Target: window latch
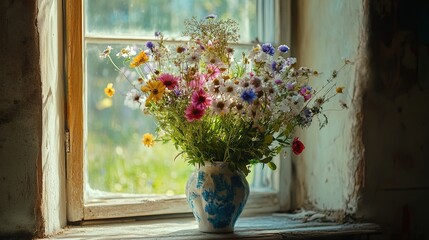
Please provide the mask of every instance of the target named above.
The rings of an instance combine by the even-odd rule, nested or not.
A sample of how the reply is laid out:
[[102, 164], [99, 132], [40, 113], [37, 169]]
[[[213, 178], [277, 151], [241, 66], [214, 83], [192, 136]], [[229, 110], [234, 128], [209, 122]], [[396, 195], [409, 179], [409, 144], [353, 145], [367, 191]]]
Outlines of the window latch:
[[65, 147], [66, 153], [70, 153], [70, 131], [67, 129], [65, 132]]

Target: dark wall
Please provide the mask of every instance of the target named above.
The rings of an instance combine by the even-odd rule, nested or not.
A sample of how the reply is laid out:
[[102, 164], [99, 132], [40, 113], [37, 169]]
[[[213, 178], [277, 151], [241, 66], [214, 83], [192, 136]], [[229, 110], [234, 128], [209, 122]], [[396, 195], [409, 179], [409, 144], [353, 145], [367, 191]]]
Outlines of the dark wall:
[[35, 208], [37, 200], [37, 174], [36, 169], [41, 150], [42, 116], [42, 100], [39, 58], [38, 34], [36, 25], [37, 7], [37, 0], [1, 0], [0, 5], [0, 126], [0, 236], [11, 234], [25, 236], [32, 236], [36, 229], [36, 213]]
[[429, 81], [429, 4], [415, 1], [396, 0], [386, 1], [369, 1], [370, 18], [369, 47], [370, 51], [371, 79], [364, 102], [364, 136], [366, 173], [365, 182], [359, 213], [366, 218], [381, 224], [385, 231], [384, 239], [429, 239], [429, 221], [427, 217], [429, 210], [429, 117], [428, 109]]

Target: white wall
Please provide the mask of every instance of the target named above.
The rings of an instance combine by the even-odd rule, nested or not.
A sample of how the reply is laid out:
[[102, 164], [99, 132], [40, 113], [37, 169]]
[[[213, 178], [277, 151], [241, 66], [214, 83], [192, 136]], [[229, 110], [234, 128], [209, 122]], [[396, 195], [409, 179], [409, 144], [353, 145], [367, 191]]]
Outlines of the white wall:
[[65, 104], [64, 89], [62, 32], [63, 30], [62, 19], [62, 8], [61, 1], [53, 0], [38, 0], [38, 10], [37, 23], [39, 34], [41, 75], [42, 81], [42, 92], [43, 120], [42, 125], [43, 129], [42, 136], [42, 167], [43, 171], [42, 186], [42, 204], [43, 224], [46, 235], [53, 233], [66, 225], [66, 193], [65, 182], [64, 121]]
[[[319, 209], [355, 212], [357, 197], [356, 187], [360, 177], [355, 175], [357, 167], [363, 156], [363, 149], [360, 136], [355, 136], [361, 131], [361, 124], [359, 116], [361, 109], [361, 94], [359, 89], [363, 81], [360, 66], [365, 65], [363, 56], [365, 49], [361, 46], [366, 43], [365, 34], [365, 19], [362, 0], [352, 0], [348, 1], [338, 0], [301, 0], [295, 2], [292, 10], [294, 15], [293, 43], [293, 53], [298, 59], [298, 65], [310, 67], [323, 72], [321, 77], [313, 79], [310, 83], [315, 89], [320, 88], [330, 76], [333, 70], [338, 68], [342, 63], [342, 57], [354, 60], [356, 64], [346, 67], [338, 76], [338, 86], [345, 86], [345, 93], [331, 100], [324, 108], [329, 120], [328, 125], [320, 130], [316, 118], [309, 130], [297, 131], [306, 148], [303, 154], [294, 158], [296, 194], [294, 198], [295, 207], [310, 205]], [[342, 111], [339, 103], [340, 99], [349, 104], [349, 109]]]

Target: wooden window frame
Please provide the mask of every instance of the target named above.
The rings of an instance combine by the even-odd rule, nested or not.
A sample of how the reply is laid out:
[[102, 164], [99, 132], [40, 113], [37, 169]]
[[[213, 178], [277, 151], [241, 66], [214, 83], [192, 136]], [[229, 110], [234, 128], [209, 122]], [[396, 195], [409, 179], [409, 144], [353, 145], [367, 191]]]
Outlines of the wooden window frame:
[[[66, 164], [67, 206], [67, 221], [72, 222], [79, 222], [89, 220], [169, 214], [191, 213], [185, 198], [176, 196], [172, 197], [160, 197], [152, 198], [142, 195], [138, 196], [118, 195], [114, 198], [104, 198], [85, 203], [84, 174], [84, 114], [85, 108], [83, 96], [84, 92], [84, 85], [83, 30], [83, 0], [65, 0], [65, 10], [66, 28], [65, 33], [66, 49], [66, 69], [67, 87], [66, 94], [67, 98], [66, 113], [66, 137], [68, 141], [66, 148]], [[247, 215], [288, 210], [290, 205], [291, 160], [282, 153], [278, 158], [283, 160], [278, 164], [279, 168], [274, 173], [274, 190], [270, 192], [252, 192], [243, 214]], [[290, 0], [283, 1], [271, 0], [271, 9], [261, 9], [263, 15], [271, 14], [274, 9], [281, 12], [282, 20], [278, 18], [274, 20], [289, 24], [290, 14]], [[285, 40], [279, 34], [279, 29], [274, 29], [272, 35], [275, 40]], [[272, 21], [265, 24], [270, 27]], [[285, 39], [290, 39], [288, 32]], [[258, 0], [258, 4], [262, 4], [262, 0]], [[283, 23], [284, 29], [288, 29]]]

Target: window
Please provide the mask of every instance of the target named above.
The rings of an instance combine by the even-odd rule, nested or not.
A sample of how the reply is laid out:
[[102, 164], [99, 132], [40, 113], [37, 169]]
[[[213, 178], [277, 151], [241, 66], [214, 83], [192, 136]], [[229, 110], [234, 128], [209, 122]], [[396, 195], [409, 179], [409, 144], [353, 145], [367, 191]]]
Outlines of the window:
[[[182, 170], [174, 172], [178, 178], [176, 187], [166, 183], [166, 179], [157, 180], [170, 188], [144, 188], [147, 183], [142, 176], [149, 178], [150, 171], [138, 170], [134, 179], [116, 179], [111, 183], [102, 183], [107, 171], [116, 171], [142, 167], [141, 159], [136, 155], [151, 154], [141, 150], [140, 137], [146, 131], [154, 131], [154, 120], [144, 116], [137, 111], [132, 112], [123, 106], [123, 101], [118, 99], [111, 101], [103, 96], [102, 90], [106, 83], [102, 78], [115, 78], [116, 74], [106, 62], [100, 62], [97, 56], [108, 44], [117, 49], [124, 45], [131, 44], [142, 45], [152, 38], [154, 32], [160, 30], [167, 36], [175, 36], [169, 41], [180, 41], [181, 23], [185, 19], [194, 16], [201, 18], [214, 11], [221, 17], [235, 18], [240, 22], [242, 48], [251, 47], [251, 41], [257, 37], [262, 40], [274, 41], [274, 32], [264, 32], [264, 24], [271, 26], [276, 22], [273, 6], [281, 1], [271, 1], [251, 0], [233, 1], [219, 0], [215, 1], [145, 0], [118, 0], [112, 1], [90, 0], [72, 0], [66, 2], [68, 103], [67, 107], [70, 144], [67, 150], [68, 220], [72, 221], [164, 214], [186, 213], [190, 211], [182, 192], [188, 173], [194, 168], [186, 168], [186, 164], [178, 165], [172, 160], [175, 154], [174, 150], [160, 158], [174, 168]], [[285, 166], [280, 166], [280, 170], [273, 173], [259, 168], [255, 169], [251, 181], [254, 187], [245, 210], [249, 212], [272, 211], [279, 210], [280, 202], [287, 188], [279, 186], [288, 181], [279, 178]], [[120, 166], [113, 166], [111, 170], [105, 167], [106, 161]], [[268, 191], [263, 179], [269, 179], [270, 188]], [[128, 162], [135, 162], [135, 166], [122, 166]], [[143, 166], [153, 166], [156, 164], [144, 163]], [[135, 123], [129, 125], [131, 119], [136, 119]], [[115, 195], [109, 191], [120, 192]], [[127, 124], [122, 124], [126, 118]]]

